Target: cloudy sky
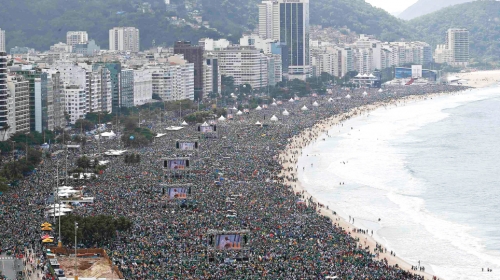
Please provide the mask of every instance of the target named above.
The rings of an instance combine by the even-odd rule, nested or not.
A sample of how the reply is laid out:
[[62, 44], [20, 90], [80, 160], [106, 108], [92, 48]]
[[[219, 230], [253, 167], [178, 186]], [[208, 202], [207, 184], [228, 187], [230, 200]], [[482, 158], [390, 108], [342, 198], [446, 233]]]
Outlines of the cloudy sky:
[[418, 1], [416, 0], [364, 0], [374, 6], [384, 9], [391, 13], [398, 13], [403, 11], [408, 7]]

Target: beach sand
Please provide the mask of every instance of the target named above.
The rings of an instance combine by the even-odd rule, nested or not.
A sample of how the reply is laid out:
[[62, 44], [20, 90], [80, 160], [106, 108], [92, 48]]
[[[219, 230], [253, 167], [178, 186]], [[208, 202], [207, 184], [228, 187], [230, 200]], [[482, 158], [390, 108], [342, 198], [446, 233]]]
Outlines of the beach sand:
[[490, 71], [480, 71], [464, 73], [459, 73], [455, 75], [451, 74], [449, 76], [456, 76], [461, 79], [468, 80], [467, 86], [478, 88], [486, 87], [498, 84], [500, 81], [500, 70], [492, 70]]
[[[408, 103], [421, 101], [436, 96], [442, 95], [442, 93], [438, 93], [424, 96], [409, 96], [386, 103], [377, 103], [356, 108], [346, 113], [328, 118], [319, 122], [313, 127], [305, 130], [301, 133], [290, 139], [289, 143], [286, 148], [279, 156], [280, 159], [283, 163], [283, 170], [281, 176], [292, 178], [298, 178], [298, 160], [302, 154], [302, 149], [318, 141], [320, 136], [325, 134], [330, 128], [340, 124], [344, 121], [354, 117], [366, 114], [380, 107], [391, 107], [400, 106]], [[322, 215], [329, 217], [337, 226], [342, 228], [354, 238], [359, 240], [357, 245], [363, 248], [368, 247], [374, 255], [377, 242], [368, 234], [358, 233], [355, 226], [338, 215], [334, 215], [332, 210], [328, 210], [325, 206], [320, 206], [318, 212]], [[379, 252], [377, 259], [381, 260], [386, 259], [388, 264], [392, 266], [397, 264], [399, 268], [425, 277], [425, 279], [433, 279], [433, 275], [416, 270], [412, 270], [412, 265], [397, 256], [397, 252], [395, 252], [396, 256], [391, 255], [389, 250], [383, 253]], [[309, 197], [317, 205], [319, 201], [304, 189], [299, 180], [295, 182], [286, 180], [284, 182], [294, 188], [295, 193], [300, 193], [304, 195], [304, 201], [309, 204]], [[287, 171], [290, 166], [293, 171]]]

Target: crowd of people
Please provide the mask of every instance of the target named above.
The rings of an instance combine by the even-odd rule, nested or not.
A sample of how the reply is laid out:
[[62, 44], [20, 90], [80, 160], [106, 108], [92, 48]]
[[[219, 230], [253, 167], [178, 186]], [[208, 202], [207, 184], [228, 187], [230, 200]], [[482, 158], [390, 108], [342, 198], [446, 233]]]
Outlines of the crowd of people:
[[[119, 140], [88, 141], [82, 149], [68, 154], [68, 169], [74, 169], [79, 156], [117, 148], [141, 155], [141, 163], [131, 164], [125, 163], [123, 157], [108, 157], [107, 169], [95, 179], [67, 183], [85, 185], [84, 194], [95, 198], [93, 204], [74, 208], [73, 213], [82, 216], [105, 214], [117, 217], [123, 216], [133, 221], [132, 229], [127, 232], [120, 232], [114, 241], [103, 245], [126, 279], [325, 279], [330, 276], [336, 276], [340, 279], [424, 279], [411, 271], [406, 271], [375, 258], [375, 253], [365, 248], [353, 238], [348, 230], [337, 225], [329, 218], [318, 214], [319, 205], [303, 202], [308, 199], [293, 189], [291, 183], [298, 179], [284, 174], [285, 159], [278, 154], [287, 147], [291, 138], [328, 117], [346, 112], [353, 108], [377, 102], [385, 102], [409, 95], [425, 95], [430, 93], [462, 91], [466, 87], [437, 85], [427, 86], [400, 86], [388, 88], [381, 92], [376, 89], [350, 91], [340, 91], [333, 95], [301, 98], [293, 102], [284, 99], [281, 104], [239, 115], [234, 114], [234, 119], [217, 122], [216, 138], [209, 138], [198, 131], [196, 124], [191, 124], [178, 131], [164, 131], [167, 126], [180, 124], [181, 120], [145, 120], [156, 132], [167, 133], [149, 145], [138, 148], [123, 147]], [[23, 180], [9, 192], [0, 196], [0, 216], [3, 222], [1, 248], [8, 249], [34, 248], [41, 255], [39, 224], [52, 221], [44, 211], [50, 193], [54, 193], [57, 161], [61, 170], [64, 165], [64, 152], [57, 157], [44, 159], [33, 174]], [[213, 241], [216, 234], [225, 232], [245, 235], [241, 248], [224, 250], [217, 248]], [[165, 171], [162, 158], [190, 157], [190, 170]], [[192, 184], [186, 199], [170, 199], [164, 189], [173, 185]], [[183, 151], [175, 148], [178, 139], [199, 139], [199, 150]], [[51, 151], [62, 149], [59, 145], [52, 145]], [[271, 115], [276, 115], [279, 121], [270, 121]], [[310, 142], [317, 135], [310, 134]], [[288, 116], [281, 115], [286, 108]], [[289, 172], [295, 166], [287, 166]], [[308, 111], [300, 110], [307, 105]], [[258, 121], [264, 125], [254, 125]]]

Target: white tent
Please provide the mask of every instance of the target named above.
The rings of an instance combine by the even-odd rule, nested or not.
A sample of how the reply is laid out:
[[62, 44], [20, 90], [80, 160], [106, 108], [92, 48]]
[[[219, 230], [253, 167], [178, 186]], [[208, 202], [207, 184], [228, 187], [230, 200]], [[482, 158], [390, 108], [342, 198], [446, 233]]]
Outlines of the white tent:
[[315, 101], [313, 104], [314, 107], [318, 107], [319, 106], [318, 102]]
[[379, 94], [380, 93], [384, 91], [381, 89], [378, 90]]
[[274, 102], [270, 105], [273, 106], [277, 106], [277, 104], [278, 103]]
[[282, 114], [282, 115], [287, 116], [289, 115], [289, 112], [285, 109]]
[[110, 132], [105, 132], [100, 134], [100, 137], [99, 134], [94, 135], [95, 140], [96, 139], [100, 139], [98, 138], [101, 137], [105, 139], [112, 139], [116, 138], [116, 134], [112, 131]]
[[207, 127], [210, 125], [206, 122], [205, 122], [200, 126]]
[[49, 213], [48, 215], [49, 217], [53, 217], [56, 216], [54, 217], [64, 216], [67, 214], [63, 212], [57, 212], [55, 213]]
[[183, 127], [170, 126], [165, 129], [168, 131], [177, 131], [183, 129]]
[[345, 98], [350, 99], [352, 97], [348, 94]]
[[288, 101], [290, 102], [294, 102], [294, 99], [292, 98]]
[[363, 96], [367, 96], [368, 94], [365, 90], [363, 93]]
[[240, 109], [236, 114], [237, 115], [243, 115], [243, 113]]
[[232, 110], [237, 110], [237, 108], [233, 106], [234, 107], [230, 109]]
[[166, 133], [159, 133], [154, 137], [156, 138], [160, 138], [166, 135]]
[[270, 118], [271, 122], [272, 120], [273, 122], [278, 121], [278, 118], [274, 115]]
[[258, 121], [254, 124], [257, 125], [263, 125]]
[[262, 107], [261, 106], [257, 106], [255, 110], [259, 110], [258, 111], [262, 110]]
[[54, 209], [50, 209], [45, 212], [48, 213], [52, 213], [57, 212], [55, 213], [60, 212], [65, 213], [72, 212], [73, 210], [69, 208], [65, 208], [61, 207], [61, 208], [56, 207], [55, 211]]
[[183, 121], [181, 125], [183, 126], [187, 126], [189, 124], [185, 121]]
[[328, 102], [333, 102], [334, 101], [333, 98], [329, 98]]
[[227, 119], [225, 117], [221, 115], [220, 118], [217, 119], [220, 121], [224, 121]]
[[300, 109], [303, 111], [307, 111], [308, 109], [305, 105]]

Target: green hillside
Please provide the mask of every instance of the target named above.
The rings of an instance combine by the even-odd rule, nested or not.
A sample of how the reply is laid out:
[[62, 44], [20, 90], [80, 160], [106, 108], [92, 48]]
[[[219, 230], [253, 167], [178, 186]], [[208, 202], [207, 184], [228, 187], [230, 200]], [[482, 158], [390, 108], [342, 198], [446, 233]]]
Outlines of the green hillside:
[[26, 46], [41, 50], [46, 50], [53, 44], [66, 41], [66, 32], [72, 30], [81, 30], [89, 32], [89, 37], [96, 40], [97, 44], [106, 49], [108, 48], [108, 30], [116, 26], [133, 26], [139, 28], [141, 40], [141, 49], [151, 46], [153, 39], [157, 45], [172, 45], [177, 39], [197, 40], [201, 37], [209, 37], [218, 38], [222, 36], [217, 32], [203, 28], [195, 30], [188, 26], [176, 26], [168, 20], [164, 0], [149, 0], [153, 13], [146, 13], [138, 12], [137, 5], [145, 1], [130, 0], [2, 0], [0, 12], [0, 28], [6, 31], [7, 50], [15, 46]]
[[494, 1], [478, 1], [474, 2], [462, 4], [446, 8], [431, 14], [420, 17], [410, 21], [408, 23], [418, 29], [422, 35], [422, 39], [434, 46], [437, 44], [445, 44], [445, 32], [450, 28], [467, 28], [470, 32], [470, 37], [471, 45], [470, 47], [471, 57], [483, 62], [496, 62], [500, 61], [500, 2]]
[[[326, 27], [342, 27], [346, 26], [352, 30], [358, 33], [372, 34], [384, 40], [398, 40], [402, 38], [409, 38], [413, 36], [412, 28], [402, 20], [398, 19], [381, 9], [374, 7], [362, 0], [310, 0], [310, 23], [314, 25], [322, 25]], [[238, 34], [248, 29], [252, 30], [257, 27], [258, 21], [258, 10], [257, 5], [262, 0], [202, 0], [203, 7], [202, 12], [204, 20], [209, 20], [211, 25], [224, 33], [233, 35]]]

